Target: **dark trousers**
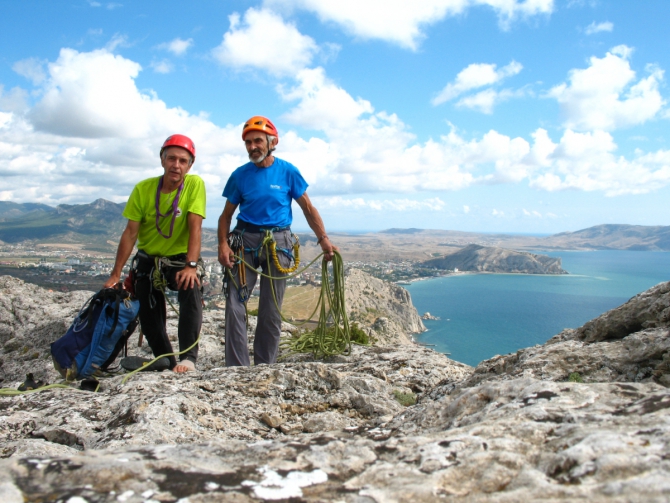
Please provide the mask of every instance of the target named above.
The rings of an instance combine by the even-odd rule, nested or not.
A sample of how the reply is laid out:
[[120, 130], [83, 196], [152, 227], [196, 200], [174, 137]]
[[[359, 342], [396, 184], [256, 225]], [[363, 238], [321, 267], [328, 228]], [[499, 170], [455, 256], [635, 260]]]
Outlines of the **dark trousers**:
[[[151, 272], [154, 267], [154, 258], [144, 259], [139, 256], [136, 268], [135, 293], [140, 303], [139, 317], [142, 330], [155, 357], [174, 352], [167, 334], [166, 323], [166, 302], [164, 294], [152, 286]], [[175, 278], [177, 272], [184, 268], [170, 267], [164, 267], [163, 271], [169, 288], [178, 292], [179, 315], [178, 328], [179, 349], [181, 351], [191, 346], [198, 338], [202, 323], [202, 290], [196, 285], [192, 288], [178, 290]], [[194, 363], [197, 361], [198, 344], [186, 353], [180, 355], [180, 360], [188, 359]], [[169, 356], [171, 369], [177, 365], [175, 356]], [[184, 260], [184, 258], [172, 257], [176, 260]]]
[[[281, 332], [281, 315], [279, 310], [282, 305], [286, 284], [286, 279], [271, 280], [261, 275], [259, 306], [254, 342], [254, 361], [255, 365], [276, 363]], [[226, 366], [250, 366], [244, 303], [240, 301], [235, 283], [239, 283], [239, 274], [235, 275], [234, 282], [228, 279], [228, 285], [225, 316], [225, 358]], [[250, 252], [245, 252], [245, 261], [250, 264], [261, 267], [264, 274], [276, 277], [286, 276], [277, 270], [271, 258], [269, 268], [265, 250], [260, 250], [258, 257]], [[265, 235], [260, 233], [244, 232], [243, 237], [245, 248], [257, 248], [262, 242]], [[292, 243], [290, 230], [274, 232], [274, 237], [279, 248], [291, 249]], [[254, 269], [246, 267], [246, 277], [249, 293], [253, 290], [259, 273]], [[291, 261], [284, 253], [277, 251], [278, 259], [283, 268], [289, 267]], [[237, 266], [232, 270], [237, 274]]]

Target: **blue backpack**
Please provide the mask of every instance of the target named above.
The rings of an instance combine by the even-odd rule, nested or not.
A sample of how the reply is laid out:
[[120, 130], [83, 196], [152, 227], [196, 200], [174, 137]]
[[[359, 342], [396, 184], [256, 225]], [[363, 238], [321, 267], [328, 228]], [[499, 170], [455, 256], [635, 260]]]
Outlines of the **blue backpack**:
[[83, 379], [99, 374], [110, 366], [124, 347], [128, 339], [138, 325], [139, 301], [132, 298], [128, 292], [118, 288], [105, 288], [93, 295], [84, 305], [65, 335], [51, 344], [51, 352], [55, 368], [67, 380]]

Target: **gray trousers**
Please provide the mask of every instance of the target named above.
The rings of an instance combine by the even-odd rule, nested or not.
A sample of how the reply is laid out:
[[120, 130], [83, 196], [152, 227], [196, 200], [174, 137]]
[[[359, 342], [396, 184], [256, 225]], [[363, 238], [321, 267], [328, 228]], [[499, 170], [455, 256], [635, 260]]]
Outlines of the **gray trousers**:
[[[254, 340], [254, 364], [271, 364], [276, 362], [281, 331], [281, 316], [277, 306], [281, 309], [286, 285], [286, 279], [274, 280], [261, 276], [260, 283], [260, 294], [257, 323]], [[239, 297], [236, 285], [240, 285], [236, 266], [233, 270], [234, 282], [228, 279], [228, 283], [225, 316], [225, 366], [249, 366], [250, 362], [245, 315], [245, 306]], [[278, 272], [270, 256], [269, 269], [265, 249], [260, 249], [257, 255], [250, 251], [245, 251], [245, 262], [261, 268], [263, 273], [275, 277], [286, 276]], [[266, 235], [259, 233], [243, 232], [244, 249], [257, 249]], [[292, 242], [290, 229], [273, 233], [278, 248], [292, 249]], [[246, 279], [248, 291], [252, 292], [258, 277], [258, 271], [246, 266]], [[290, 259], [283, 253], [278, 250], [277, 255], [282, 268], [290, 267]], [[274, 288], [274, 299], [271, 289]]]

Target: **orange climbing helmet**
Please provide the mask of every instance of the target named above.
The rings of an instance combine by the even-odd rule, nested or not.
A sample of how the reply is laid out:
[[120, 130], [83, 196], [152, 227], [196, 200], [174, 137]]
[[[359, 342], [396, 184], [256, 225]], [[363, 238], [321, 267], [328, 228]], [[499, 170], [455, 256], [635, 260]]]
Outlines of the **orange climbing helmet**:
[[260, 131], [275, 137], [279, 140], [279, 135], [277, 129], [271, 121], [265, 117], [261, 116], [254, 116], [245, 122], [242, 133], [242, 137], [243, 141], [247, 132], [255, 130]]
[[192, 157], [192, 161], [195, 162], [196, 152], [195, 145], [191, 139], [184, 135], [179, 134], [175, 134], [168, 137], [165, 141], [160, 151], [160, 155], [162, 158], [162, 154], [165, 148], [172, 147], [178, 147], [182, 148], [186, 150], [190, 153]]

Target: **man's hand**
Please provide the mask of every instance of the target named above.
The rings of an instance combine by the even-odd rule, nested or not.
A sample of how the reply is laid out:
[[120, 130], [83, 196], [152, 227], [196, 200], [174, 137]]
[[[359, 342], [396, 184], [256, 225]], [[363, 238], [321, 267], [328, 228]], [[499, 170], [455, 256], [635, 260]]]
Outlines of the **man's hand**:
[[103, 288], [112, 288], [116, 286], [120, 281], [120, 275], [119, 275], [112, 273], [107, 281], [104, 283]]
[[224, 267], [231, 268], [234, 266], [236, 261], [234, 253], [225, 240], [219, 245], [218, 250], [218, 260]]
[[326, 261], [330, 261], [333, 259], [335, 251], [339, 251], [339, 249], [331, 243], [327, 236], [322, 239], [320, 243], [322, 250], [324, 254], [324, 258]]
[[176, 279], [178, 289], [186, 290], [187, 289], [192, 288], [196, 285], [200, 288], [200, 281], [197, 275], [197, 268], [193, 268], [188, 266], [183, 269], [177, 272], [175, 276], [175, 281]]

